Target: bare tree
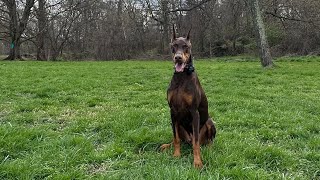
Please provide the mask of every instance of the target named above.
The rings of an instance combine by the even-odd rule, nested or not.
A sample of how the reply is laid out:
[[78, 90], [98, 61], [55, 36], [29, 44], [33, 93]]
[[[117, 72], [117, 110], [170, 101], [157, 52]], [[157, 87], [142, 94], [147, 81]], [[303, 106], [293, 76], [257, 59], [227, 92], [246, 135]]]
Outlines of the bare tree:
[[169, 53], [166, 50], [168, 46], [169, 42], [169, 11], [169, 1], [167, 0], [161, 0], [160, 3], [162, 5], [160, 5], [162, 20], [162, 30], [161, 47], [161, 53]]
[[63, 51], [71, 37], [71, 32], [75, 30], [77, 28], [75, 25], [76, 20], [79, 18], [82, 12], [82, 8], [83, 8], [81, 1], [70, 1], [64, 2], [60, 1], [62, 2], [52, 10], [51, 18], [49, 22], [50, 23], [48, 26], [50, 30], [49, 32], [48, 30], [48, 39], [50, 43], [50, 59], [53, 60], [57, 60], [57, 59], [61, 54], [62, 56]]
[[3, 0], [3, 1], [6, 6], [8, 11], [7, 11], [10, 21], [10, 25], [9, 25], [11, 41], [10, 48], [10, 52], [9, 56], [4, 59], [9, 60], [20, 59], [22, 58], [20, 53], [21, 37], [26, 28], [31, 12], [31, 10], [35, 2], [34, 0], [26, 0], [26, 3], [23, 11], [21, 19], [17, 10], [17, 6], [16, 1], [12, 0]]
[[45, 60], [47, 59], [45, 49], [45, 41], [47, 33], [47, 19], [45, 6], [46, 2], [45, 0], [38, 0], [38, 9], [37, 13], [38, 25], [37, 44], [37, 60]]
[[260, 51], [260, 55], [261, 65], [264, 67], [271, 67], [274, 65], [272, 59], [269, 47], [265, 30], [264, 23], [262, 18], [260, 9], [259, 4], [259, 0], [249, 0], [248, 2], [252, 14], [253, 22], [255, 28], [256, 34], [256, 40]]
[[7, 59], [16, 59], [28, 54], [40, 60], [50, 59], [55, 60], [61, 57], [69, 59], [97, 59], [102, 60], [138, 58], [152, 59], [159, 58], [168, 58], [168, 44], [171, 24], [176, 24], [181, 36], [192, 27], [193, 45], [193, 54], [197, 57], [209, 57], [229, 55], [249, 54], [256, 51], [256, 43], [259, 47], [262, 66], [268, 67], [273, 65], [270, 54], [276, 56], [287, 55], [320, 55], [320, 0], [314, 0], [222, 0], [190, 0], [186, 1], [178, 0], [92, 0], [88, 1], [80, 0], [0, 0], [0, 38], [2, 46], [1, 52], [9, 55]]

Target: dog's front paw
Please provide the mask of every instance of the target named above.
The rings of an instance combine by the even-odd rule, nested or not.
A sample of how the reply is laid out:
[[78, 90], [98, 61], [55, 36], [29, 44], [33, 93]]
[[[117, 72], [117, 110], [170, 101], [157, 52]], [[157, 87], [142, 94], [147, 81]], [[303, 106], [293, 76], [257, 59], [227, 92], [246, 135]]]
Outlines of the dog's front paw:
[[201, 160], [199, 161], [194, 161], [194, 167], [198, 169], [202, 169], [203, 165], [202, 161]]
[[165, 151], [166, 149], [170, 148], [171, 144], [164, 144], [160, 146], [161, 151]]
[[175, 151], [173, 155], [175, 157], [180, 157], [181, 155], [180, 151]]

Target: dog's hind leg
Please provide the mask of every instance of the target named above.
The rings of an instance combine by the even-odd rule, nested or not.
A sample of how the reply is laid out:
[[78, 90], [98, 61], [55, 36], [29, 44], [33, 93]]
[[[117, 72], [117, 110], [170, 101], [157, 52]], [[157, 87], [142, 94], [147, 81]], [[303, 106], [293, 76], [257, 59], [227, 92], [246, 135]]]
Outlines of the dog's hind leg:
[[216, 134], [216, 129], [214, 123], [210, 117], [202, 127], [200, 130], [199, 137], [200, 135], [200, 144], [206, 144], [211, 145]]
[[207, 144], [208, 140], [208, 127], [206, 125], [206, 124], [202, 126], [199, 133], [200, 141], [200, 145]]
[[206, 123], [205, 125], [207, 126], [208, 132], [207, 130], [208, 140], [208, 144], [211, 145], [213, 141], [214, 137], [215, 139], [216, 133], [216, 128], [214, 122], [211, 118], [209, 118]]
[[190, 136], [190, 135], [185, 129], [183, 126], [179, 126], [179, 135], [181, 140], [190, 144], [192, 144], [192, 136]]

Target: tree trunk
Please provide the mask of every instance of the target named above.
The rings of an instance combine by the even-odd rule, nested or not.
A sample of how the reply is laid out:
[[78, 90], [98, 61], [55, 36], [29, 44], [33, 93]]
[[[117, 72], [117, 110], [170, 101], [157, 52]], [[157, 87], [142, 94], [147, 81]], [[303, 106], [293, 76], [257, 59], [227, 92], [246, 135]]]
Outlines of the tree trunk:
[[38, 21], [38, 27], [37, 44], [37, 60], [46, 60], [45, 44], [45, 40], [47, 31], [46, 18], [45, 4], [45, 0], [38, 0], [38, 3], [39, 7], [37, 15]]
[[128, 48], [126, 48], [126, 37], [123, 25], [123, 7], [125, 3], [124, 0], [119, 0], [117, 6], [117, 17], [118, 21], [116, 22], [117, 28], [115, 35], [115, 38], [117, 38], [117, 50], [118, 52], [115, 58], [118, 59], [124, 59], [128, 58], [128, 52], [126, 53], [122, 53], [128, 51]]
[[20, 44], [19, 40], [18, 40], [14, 38], [13, 37], [12, 43], [10, 45], [10, 49], [9, 56], [4, 59], [5, 60], [9, 60], [22, 59], [20, 52]]
[[249, 5], [252, 15], [253, 22], [256, 34], [256, 39], [258, 47], [260, 51], [260, 57], [261, 63], [263, 67], [270, 67], [274, 66], [270, 52], [264, 25], [259, 6], [259, 0], [249, 0]]
[[162, 15], [163, 25], [162, 23], [163, 29], [161, 41], [161, 53], [164, 54], [168, 54], [167, 49], [168, 51], [169, 41], [169, 20], [168, 7], [169, 1], [167, 0], [161, 0], [161, 5]]
[[54, 48], [51, 52], [51, 60], [53, 61], [57, 61], [58, 57], [59, 57], [60, 51], [55, 49]]
[[19, 47], [20, 45], [18, 32], [19, 32], [18, 20], [17, 15], [17, 9], [15, 1], [8, 1], [10, 0], [4, 1], [4, 2], [8, 10], [8, 14], [10, 19], [10, 27], [9, 25], [10, 30], [10, 34], [11, 40], [9, 56], [4, 60], [13, 60], [19, 58], [21, 58], [19, 50], [20, 49]]

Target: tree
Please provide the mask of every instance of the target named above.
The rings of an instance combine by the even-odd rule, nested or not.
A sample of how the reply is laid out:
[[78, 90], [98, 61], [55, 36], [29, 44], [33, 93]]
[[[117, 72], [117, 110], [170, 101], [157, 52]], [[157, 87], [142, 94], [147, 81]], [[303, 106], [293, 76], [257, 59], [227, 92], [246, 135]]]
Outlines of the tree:
[[249, 0], [249, 7], [252, 14], [252, 17], [256, 35], [257, 36], [256, 38], [257, 44], [259, 48], [260, 52], [260, 57], [261, 63], [263, 67], [270, 67], [274, 66], [271, 55], [268, 43], [264, 25], [259, 5], [259, 0]]
[[7, 8], [7, 12], [10, 20], [10, 24], [9, 26], [11, 42], [10, 47], [10, 53], [6, 60], [11, 60], [20, 59], [22, 58], [20, 53], [21, 37], [25, 30], [26, 29], [30, 14], [31, 14], [31, 10], [35, 2], [35, 0], [26, 0], [25, 6], [21, 17], [20, 19], [19, 14], [17, 10], [17, 6], [16, 1], [12, 0], [3, 0], [4, 3]]
[[21, 55], [31, 55], [27, 57], [35, 57], [39, 60], [54, 60], [61, 57], [73, 59], [88, 59], [113, 60], [136, 58], [150, 59], [155, 58], [169, 58], [168, 47], [171, 24], [175, 24], [181, 36], [192, 27], [193, 46], [193, 53], [195, 57], [210, 57], [230, 55], [236, 55], [244, 53], [249, 54], [255, 50], [255, 43], [259, 47], [262, 66], [267, 67], [273, 65], [270, 52], [277, 57], [288, 54], [295, 55], [320, 55], [320, 0], [314, 0], [199, 0], [103, 0], [0, 0], [0, 39], [2, 46], [2, 53], [7, 53], [9, 59], [21, 58]]
[[46, 60], [45, 43], [46, 36], [47, 32], [47, 21], [45, 5], [46, 4], [45, 0], [38, 0], [38, 9], [37, 13], [38, 25], [37, 44], [37, 60]]
[[169, 14], [168, 9], [169, 1], [167, 0], [161, 0], [160, 3], [161, 5], [160, 10], [161, 8], [162, 24], [162, 30], [161, 47], [161, 53], [167, 53], [169, 52], [165, 50], [169, 48], [167, 48], [169, 43]]
[[50, 59], [55, 61], [56, 60], [57, 60], [60, 55], [62, 55], [64, 49], [70, 39], [71, 35], [71, 34], [74, 30], [78, 28], [79, 27], [75, 27], [75, 24], [78, 19], [82, 13], [83, 11], [82, 1], [75, 1], [71, 0], [69, 1], [61, 1], [58, 6], [57, 4], [55, 7], [53, 11], [57, 11], [55, 13], [51, 12], [51, 18], [49, 22], [48, 40], [49, 40], [51, 48], [50, 51]]

